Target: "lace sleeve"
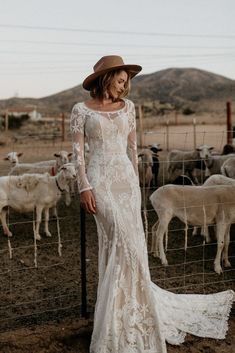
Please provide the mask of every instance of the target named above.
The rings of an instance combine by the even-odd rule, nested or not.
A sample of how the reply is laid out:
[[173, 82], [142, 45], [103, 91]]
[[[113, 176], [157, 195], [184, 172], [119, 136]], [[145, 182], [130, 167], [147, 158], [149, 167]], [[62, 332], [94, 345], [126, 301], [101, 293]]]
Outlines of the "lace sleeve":
[[127, 152], [130, 159], [132, 163], [134, 169], [137, 176], [138, 178], [138, 164], [137, 145], [136, 126], [136, 120], [135, 107], [133, 103], [131, 101], [131, 105], [129, 111], [128, 121], [129, 125], [128, 144]]
[[70, 128], [72, 136], [73, 156], [73, 160], [76, 168], [77, 174], [78, 187], [80, 193], [87, 190], [91, 190], [92, 188], [87, 179], [85, 168], [84, 149], [84, 128], [85, 118], [80, 108], [79, 109], [79, 104], [76, 104], [72, 110], [70, 124]]

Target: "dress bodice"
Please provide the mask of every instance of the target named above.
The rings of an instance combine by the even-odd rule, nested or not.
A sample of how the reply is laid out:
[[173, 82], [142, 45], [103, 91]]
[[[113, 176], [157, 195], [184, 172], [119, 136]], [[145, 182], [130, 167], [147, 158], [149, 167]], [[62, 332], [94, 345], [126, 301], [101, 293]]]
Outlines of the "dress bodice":
[[86, 175], [84, 157], [84, 137], [86, 137], [89, 147], [89, 156], [90, 164], [94, 165], [95, 162], [98, 168], [99, 165], [105, 165], [120, 155], [128, 155], [132, 163], [137, 176], [137, 156], [136, 133], [135, 110], [134, 104], [130, 100], [126, 99], [124, 101], [125, 104], [123, 108], [118, 110], [109, 112], [97, 111], [87, 107], [84, 102], [76, 104], [73, 108], [71, 116], [71, 130], [73, 138], [73, 148], [74, 158], [78, 172], [78, 181], [80, 192], [87, 190], [92, 188]]

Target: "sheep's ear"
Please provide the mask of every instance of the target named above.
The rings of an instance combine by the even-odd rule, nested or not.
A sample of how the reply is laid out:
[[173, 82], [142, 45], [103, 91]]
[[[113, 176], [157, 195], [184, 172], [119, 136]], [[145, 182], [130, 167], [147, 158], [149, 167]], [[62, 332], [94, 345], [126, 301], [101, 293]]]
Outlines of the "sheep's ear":
[[56, 157], [60, 157], [60, 155], [56, 153], [54, 153], [55, 158]]
[[215, 147], [210, 147], [209, 150], [213, 150], [214, 148]]
[[9, 160], [9, 158], [8, 157], [4, 157], [3, 160]]
[[24, 154], [21, 152], [19, 153], [17, 153], [17, 157], [20, 157]]
[[71, 152], [69, 154], [68, 152], [68, 157], [70, 157], [74, 154]]

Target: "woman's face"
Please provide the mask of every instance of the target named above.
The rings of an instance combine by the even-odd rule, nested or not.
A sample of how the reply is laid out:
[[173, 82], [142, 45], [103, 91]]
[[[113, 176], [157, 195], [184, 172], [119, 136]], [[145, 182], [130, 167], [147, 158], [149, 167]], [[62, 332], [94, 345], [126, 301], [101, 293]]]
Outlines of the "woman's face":
[[114, 99], [114, 100], [119, 98], [123, 93], [125, 89], [128, 78], [128, 77], [127, 73], [123, 70], [114, 75], [113, 80], [112, 80], [108, 90], [109, 95]]

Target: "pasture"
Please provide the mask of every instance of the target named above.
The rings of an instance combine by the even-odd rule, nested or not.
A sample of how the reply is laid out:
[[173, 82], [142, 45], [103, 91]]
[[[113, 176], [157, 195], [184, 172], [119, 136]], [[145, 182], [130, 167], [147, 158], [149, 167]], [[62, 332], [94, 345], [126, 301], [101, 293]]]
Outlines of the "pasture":
[[[33, 237], [33, 226], [34, 214], [21, 214], [11, 211], [8, 220], [13, 236], [9, 243], [0, 226], [0, 275], [1, 279], [0, 300], [0, 353], [23, 353], [88, 352], [89, 340], [92, 328], [92, 314], [95, 302], [97, 281], [97, 260], [98, 246], [95, 223], [91, 215], [86, 217], [86, 240], [87, 298], [90, 315], [89, 320], [81, 317], [81, 308], [80, 217], [79, 197], [76, 193], [69, 208], [61, 199], [58, 208], [59, 221], [52, 217], [49, 227], [53, 238], [48, 238], [42, 233], [42, 240], [35, 245]], [[177, 219], [173, 219], [170, 224], [167, 258], [169, 263], [168, 267], [162, 266], [159, 259], [149, 255], [149, 262], [152, 280], [160, 286], [176, 293], [211, 293], [231, 288], [235, 289], [235, 228], [232, 226], [229, 253], [232, 267], [224, 270], [222, 276], [213, 272], [213, 264], [216, 251], [216, 240], [206, 245], [200, 235], [193, 237], [189, 228], [188, 249], [184, 250], [185, 225]], [[23, 152], [22, 162], [34, 162], [53, 158], [53, 154], [61, 150], [71, 151], [71, 144], [68, 138], [65, 142], [57, 141], [52, 142], [26, 139], [0, 147], [0, 175], [7, 175], [10, 165], [2, 158], [10, 151]], [[235, 321], [233, 316], [229, 321], [230, 329], [226, 340], [221, 341], [197, 338], [189, 336], [181, 347], [168, 346], [168, 353], [215, 353], [222, 352], [231, 353], [235, 342]], [[221, 125], [199, 125], [197, 129], [196, 141], [197, 145], [205, 143], [220, 151], [226, 142], [226, 128]], [[166, 181], [166, 157], [167, 135], [165, 126], [144, 133], [144, 144], [160, 143], [164, 151], [159, 153], [160, 161], [159, 184], [163, 185]], [[191, 126], [178, 126], [169, 127], [169, 148], [193, 149], [193, 130]], [[151, 227], [156, 220], [156, 215], [149, 202], [148, 207], [148, 249], [150, 249]], [[63, 253], [59, 256], [58, 247], [61, 243]], [[10, 259], [10, 249], [12, 249], [12, 259]], [[212, 236], [214, 231], [210, 229]]]

